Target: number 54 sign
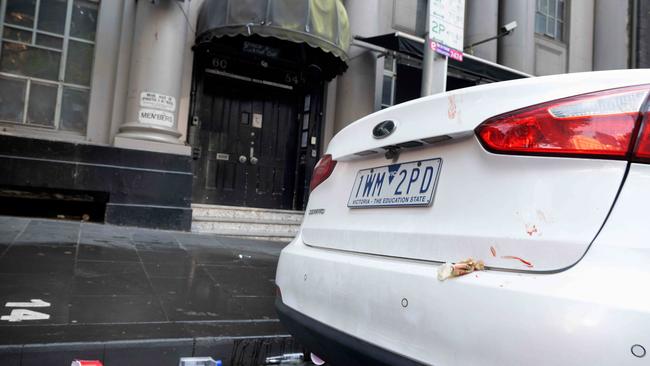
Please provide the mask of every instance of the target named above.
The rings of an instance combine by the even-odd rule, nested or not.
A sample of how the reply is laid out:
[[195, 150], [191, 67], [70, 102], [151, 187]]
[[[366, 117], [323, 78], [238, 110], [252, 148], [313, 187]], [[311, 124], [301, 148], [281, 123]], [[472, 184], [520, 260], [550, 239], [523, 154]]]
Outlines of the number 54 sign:
[[429, 0], [429, 14], [428, 35], [431, 42], [436, 44], [436, 46], [430, 45], [434, 51], [449, 57], [462, 61], [462, 57], [464, 30], [464, 14], [465, 0]]

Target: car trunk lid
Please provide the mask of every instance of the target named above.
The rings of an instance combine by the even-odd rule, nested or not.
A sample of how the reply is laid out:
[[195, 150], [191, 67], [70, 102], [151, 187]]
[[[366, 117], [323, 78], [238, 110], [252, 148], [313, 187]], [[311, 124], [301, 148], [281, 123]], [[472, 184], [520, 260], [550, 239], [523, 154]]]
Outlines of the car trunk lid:
[[[535, 271], [557, 271], [576, 263], [585, 252], [605, 220], [624, 177], [627, 161], [623, 160], [582, 157], [509, 155], [489, 153], [473, 134], [476, 127], [491, 117], [536, 104], [596, 91], [650, 83], [650, 72], [643, 70], [565, 75], [512, 81], [459, 90], [402, 104], [366, 117], [345, 128], [333, 140], [327, 152], [338, 162], [330, 177], [312, 192], [302, 228], [302, 237], [306, 244], [324, 248], [437, 262], [456, 262], [469, 257], [484, 260], [489, 267]], [[352, 199], [366, 188], [368, 178], [359, 178], [364, 174], [379, 179], [384, 174], [383, 183], [394, 189], [402, 178], [402, 191], [413, 178], [415, 168], [421, 170], [412, 184], [414, 190], [425, 188], [427, 173], [431, 176], [432, 191], [424, 191], [422, 202], [404, 202], [394, 205], [388, 201], [370, 207]], [[395, 130], [381, 139], [372, 136], [373, 128], [385, 121], [394, 121]], [[400, 169], [410, 169], [403, 179]], [[369, 190], [378, 186], [374, 179]], [[388, 185], [390, 175], [396, 180]]]

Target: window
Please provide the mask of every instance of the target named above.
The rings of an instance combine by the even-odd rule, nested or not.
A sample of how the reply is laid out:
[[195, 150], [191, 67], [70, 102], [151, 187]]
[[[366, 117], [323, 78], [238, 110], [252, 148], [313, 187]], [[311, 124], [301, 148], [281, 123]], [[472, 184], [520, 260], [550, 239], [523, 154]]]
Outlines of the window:
[[536, 3], [535, 26], [535, 32], [560, 41], [563, 41], [564, 20], [565, 4], [565, 0], [537, 0]]
[[384, 59], [384, 67], [383, 71], [381, 92], [380, 107], [382, 109], [387, 108], [395, 104], [395, 92], [396, 70], [396, 61], [395, 57], [391, 54], [387, 54]]
[[5, 16], [0, 26], [2, 34], [2, 43], [0, 49], [0, 121], [27, 125], [81, 134], [85, 134], [88, 116], [89, 95], [95, 43], [95, 34], [98, 16], [99, 0], [6, 0], [0, 13]]

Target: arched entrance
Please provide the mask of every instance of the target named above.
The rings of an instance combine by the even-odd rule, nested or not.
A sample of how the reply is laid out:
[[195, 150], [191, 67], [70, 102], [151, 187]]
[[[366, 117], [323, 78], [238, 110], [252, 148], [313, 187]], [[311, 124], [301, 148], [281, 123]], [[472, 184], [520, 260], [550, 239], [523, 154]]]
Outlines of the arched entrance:
[[193, 202], [222, 205], [301, 210], [306, 203], [309, 181], [313, 168], [321, 154], [320, 141], [323, 119], [323, 99], [325, 82], [346, 69], [346, 50], [349, 43], [347, 19], [343, 5], [337, 0], [304, 1], [288, 0], [249, 1], [233, 0], [206, 0], [200, 12], [195, 46], [191, 118], [188, 139], [193, 148], [194, 165]]

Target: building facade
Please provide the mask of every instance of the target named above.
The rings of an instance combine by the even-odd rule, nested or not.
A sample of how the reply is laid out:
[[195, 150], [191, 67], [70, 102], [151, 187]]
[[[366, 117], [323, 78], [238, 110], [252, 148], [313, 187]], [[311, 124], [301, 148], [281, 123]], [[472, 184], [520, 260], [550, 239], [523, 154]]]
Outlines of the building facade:
[[[302, 211], [307, 201], [311, 171], [334, 134], [363, 115], [420, 96], [422, 37], [425, 31], [426, 0], [1, 0], [0, 9], [2, 43], [0, 57], [0, 213], [75, 218], [124, 225], [190, 230], [193, 204], [202, 204]], [[525, 76], [649, 66], [650, 54], [648, 43], [648, 2], [636, 0], [466, 0], [464, 62], [449, 64], [447, 90]], [[502, 35], [501, 27], [516, 20], [515, 30]], [[498, 35], [498, 39], [472, 45]]]

